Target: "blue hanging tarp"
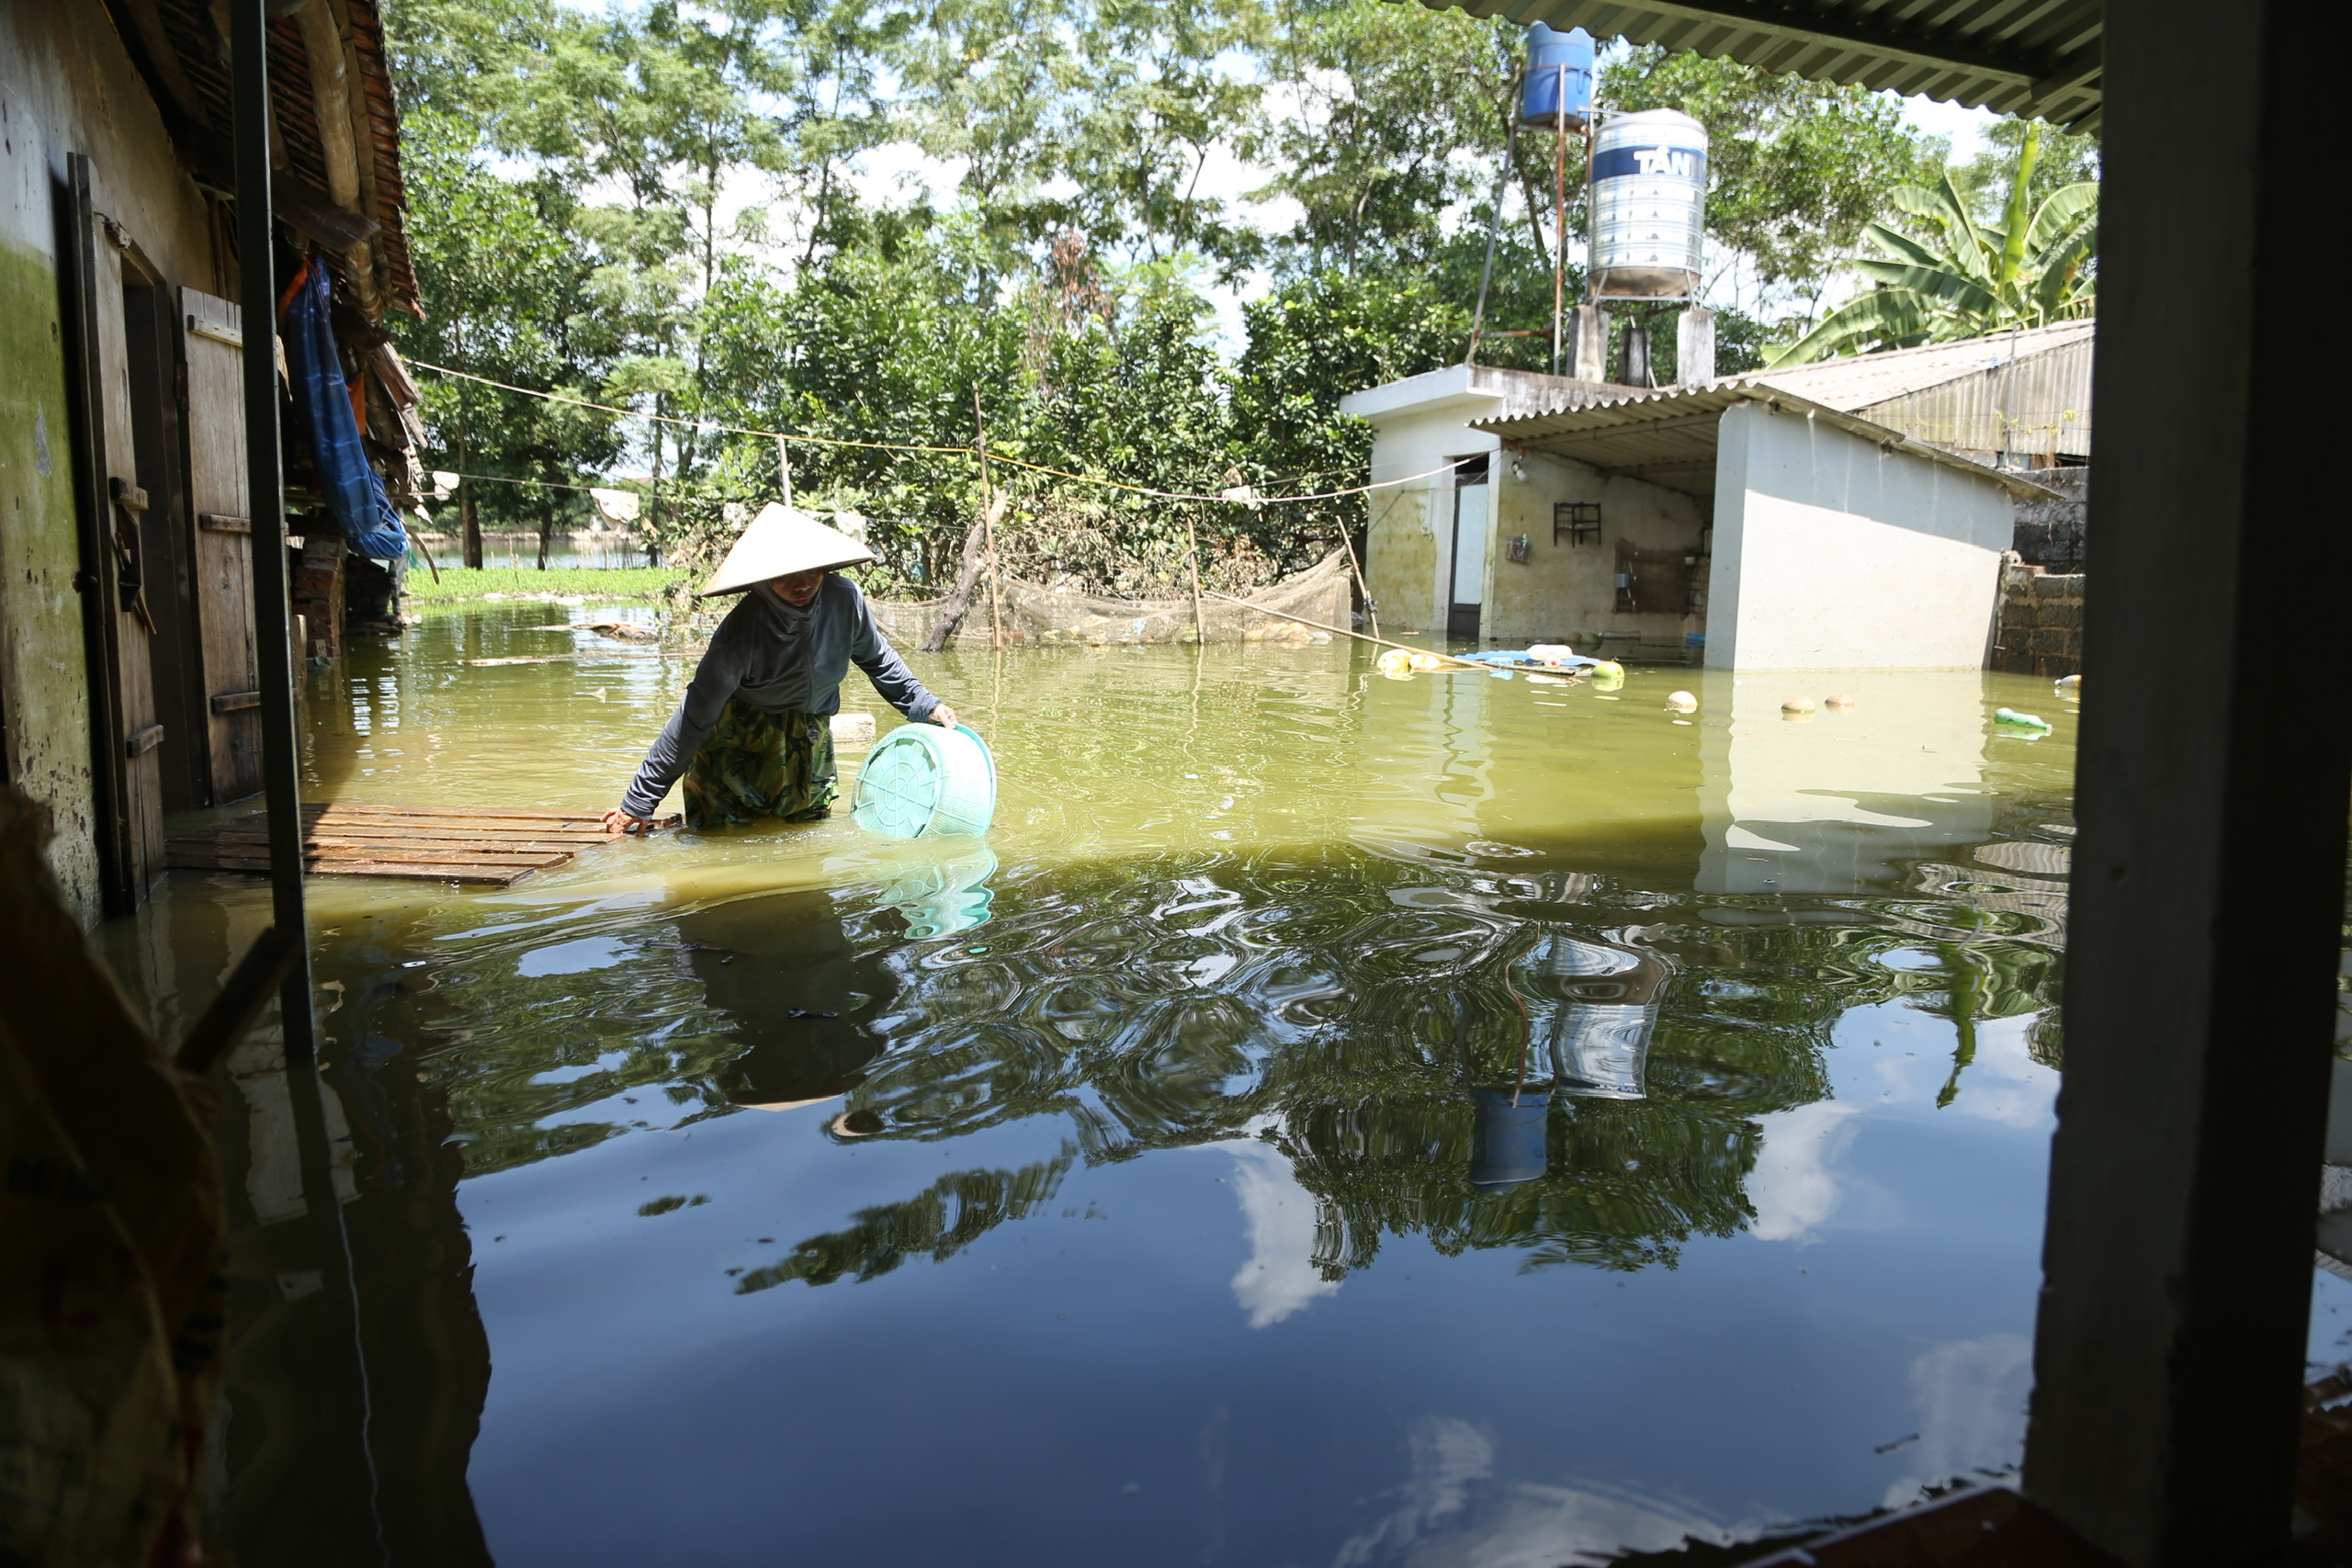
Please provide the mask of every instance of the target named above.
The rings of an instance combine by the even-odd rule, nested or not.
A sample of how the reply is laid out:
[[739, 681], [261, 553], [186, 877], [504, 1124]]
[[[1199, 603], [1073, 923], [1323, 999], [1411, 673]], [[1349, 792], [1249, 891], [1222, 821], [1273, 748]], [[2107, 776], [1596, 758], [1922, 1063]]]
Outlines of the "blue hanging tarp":
[[280, 321], [300, 427], [308, 434], [322, 498], [355, 553], [375, 559], [402, 559], [408, 547], [404, 528], [365, 451], [349, 384], [345, 380], [332, 330], [329, 289], [325, 269], [307, 258], [282, 304]]

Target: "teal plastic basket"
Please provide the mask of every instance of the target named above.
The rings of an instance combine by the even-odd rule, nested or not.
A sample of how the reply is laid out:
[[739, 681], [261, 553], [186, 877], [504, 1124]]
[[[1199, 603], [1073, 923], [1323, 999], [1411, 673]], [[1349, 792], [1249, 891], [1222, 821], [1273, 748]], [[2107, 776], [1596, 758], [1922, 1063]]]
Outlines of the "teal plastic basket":
[[891, 839], [984, 834], [992, 821], [997, 783], [992, 757], [985, 741], [969, 728], [959, 725], [951, 729], [918, 722], [892, 730], [875, 746], [859, 771], [853, 818], [865, 830]]

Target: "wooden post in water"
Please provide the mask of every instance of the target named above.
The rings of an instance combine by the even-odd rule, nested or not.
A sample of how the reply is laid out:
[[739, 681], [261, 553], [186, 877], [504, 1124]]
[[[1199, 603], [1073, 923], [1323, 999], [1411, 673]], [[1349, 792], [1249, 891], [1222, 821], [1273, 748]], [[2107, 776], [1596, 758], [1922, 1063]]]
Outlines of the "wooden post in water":
[[291, 638], [277, 379], [271, 345], [276, 318], [267, 40], [262, 0], [245, 0], [231, 8], [232, 139], [242, 320], [247, 348], [243, 356], [248, 504], [254, 589], [254, 649], [274, 922], [294, 943], [279, 990], [283, 1046], [290, 1081], [315, 1087], [316, 1030], [303, 885], [305, 824], [301, 813], [295, 682], [299, 667]]
[[983, 543], [988, 570], [992, 649], [1001, 652], [1003, 645], [999, 582], [998, 560], [993, 534], [998, 506], [990, 475], [985, 422], [976, 385], [972, 390], [976, 421], [977, 446], [984, 493], [984, 507], [982, 519]]

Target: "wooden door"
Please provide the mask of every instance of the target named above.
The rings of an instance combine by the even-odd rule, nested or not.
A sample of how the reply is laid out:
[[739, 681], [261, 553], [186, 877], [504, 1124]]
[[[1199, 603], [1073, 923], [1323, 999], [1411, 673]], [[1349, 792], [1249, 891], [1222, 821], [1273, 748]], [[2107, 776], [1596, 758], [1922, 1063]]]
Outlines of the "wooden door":
[[164, 870], [160, 756], [164, 727], [155, 708], [150, 641], [155, 624], [144, 594], [142, 516], [148, 497], [139, 484], [124, 326], [122, 247], [99, 241], [89, 158], [74, 153], [67, 159], [67, 186], [59, 232], [69, 344], [82, 569], [79, 574], [92, 731], [94, 833], [99, 852], [103, 908], [112, 916], [134, 910]]
[[211, 800], [216, 805], [248, 795], [260, 789], [260, 726], [242, 380], [243, 335], [239, 305], [185, 288], [180, 293], [187, 383], [189, 508], [193, 521], [192, 593], [206, 719]]

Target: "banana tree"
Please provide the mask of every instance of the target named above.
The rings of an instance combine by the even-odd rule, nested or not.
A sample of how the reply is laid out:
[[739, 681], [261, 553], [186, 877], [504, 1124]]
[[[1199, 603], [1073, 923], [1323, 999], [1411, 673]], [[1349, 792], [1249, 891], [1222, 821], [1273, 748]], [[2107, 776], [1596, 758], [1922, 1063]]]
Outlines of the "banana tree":
[[1852, 264], [1874, 287], [1844, 304], [1771, 361], [1774, 366], [1798, 365], [1830, 356], [1965, 339], [2015, 327], [2032, 327], [2095, 314], [2095, 277], [2087, 266], [2096, 248], [2098, 186], [2088, 180], [2062, 186], [2029, 213], [2029, 186], [2041, 147], [2038, 125], [2028, 131], [1998, 228], [1976, 222], [1948, 174], [1933, 188], [1899, 186], [1891, 194], [1894, 206], [1933, 237], [1925, 242], [1881, 221], [1867, 225], [1863, 236], [1883, 254]]

